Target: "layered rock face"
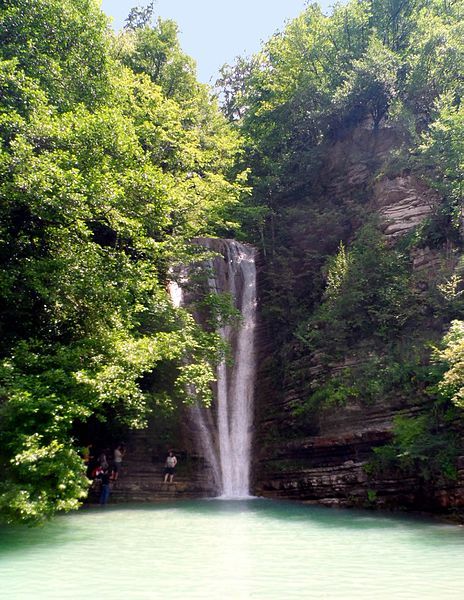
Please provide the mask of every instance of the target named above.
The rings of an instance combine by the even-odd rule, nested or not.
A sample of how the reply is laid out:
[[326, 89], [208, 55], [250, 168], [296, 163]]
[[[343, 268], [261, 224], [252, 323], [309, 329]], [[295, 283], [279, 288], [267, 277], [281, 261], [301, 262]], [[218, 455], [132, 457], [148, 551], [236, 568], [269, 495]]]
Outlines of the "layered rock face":
[[438, 195], [413, 176], [409, 175], [404, 176], [400, 175], [392, 179], [383, 178], [375, 184], [373, 191], [373, 199], [376, 207], [383, 221], [385, 235], [390, 238], [398, 238], [422, 223], [424, 219], [430, 215], [439, 202]]
[[337, 409], [336, 414], [328, 413], [322, 416], [317, 434], [284, 442], [267, 442], [259, 453], [260, 461], [257, 467], [258, 476], [256, 493], [261, 496], [285, 499], [293, 499], [312, 504], [321, 504], [329, 506], [353, 506], [436, 511], [464, 508], [464, 456], [458, 462], [458, 480], [452, 483], [442, 480], [432, 487], [426, 486], [415, 476], [406, 477], [399, 472], [383, 477], [371, 477], [366, 471], [366, 465], [371, 458], [373, 448], [390, 442], [393, 418], [400, 413], [403, 417], [420, 415], [424, 407], [419, 404], [406, 406], [402, 401], [386, 405], [368, 408], [353, 404]]
[[[257, 388], [258, 404], [255, 473], [255, 490], [258, 495], [279, 498], [296, 499], [311, 503], [348, 506], [370, 506], [439, 511], [464, 507], [464, 457], [458, 461], [458, 480], [452, 483], [444, 480], [425, 486], [417, 476], [406, 477], [398, 471], [379, 477], [367, 472], [366, 466], [373, 455], [373, 449], [391, 441], [394, 416], [410, 417], [420, 415], [427, 407], [424, 397], [406, 398], [401, 395], [370, 406], [357, 402], [322, 410], [303, 426], [297, 424], [292, 407], [304, 402], [308, 394], [308, 387], [285, 377], [276, 385], [275, 366], [268, 358], [276, 351], [269, 322], [264, 319], [260, 330], [259, 365]], [[434, 210], [440, 200], [436, 193], [413, 175], [402, 172], [395, 175], [381, 175], [393, 150], [401, 143], [401, 136], [392, 129], [373, 130], [358, 128], [328, 149], [323, 171], [324, 202], [352, 205], [361, 200], [362, 209], [377, 214], [384, 235], [391, 246], [423, 222]], [[411, 261], [419, 286], [435, 285], [441, 271], [454, 267], [457, 258], [455, 253], [425, 247], [412, 250]], [[310, 251], [308, 246], [312, 225], [311, 221], [304, 222], [304, 210], [299, 208], [299, 224], [289, 228], [289, 246], [297, 247], [303, 259], [294, 269], [296, 282], [305, 277], [304, 255]], [[306, 364], [305, 371], [316, 376], [320, 372], [317, 356], [298, 355], [291, 358]], [[268, 265], [263, 264], [262, 279], [266, 282]], [[343, 365], [333, 364], [334, 372]], [[347, 353], [345, 365], [352, 359]], [[324, 235], [319, 244], [324, 245]]]

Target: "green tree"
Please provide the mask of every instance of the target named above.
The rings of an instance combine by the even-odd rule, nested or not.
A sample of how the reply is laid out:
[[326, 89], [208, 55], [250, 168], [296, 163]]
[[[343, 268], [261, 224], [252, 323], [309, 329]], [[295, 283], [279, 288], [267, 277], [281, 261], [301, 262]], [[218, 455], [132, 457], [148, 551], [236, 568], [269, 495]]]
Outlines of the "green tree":
[[460, 209], [464, 196], [464, 107], [456, 97], [454, 93], [450, 92], [439, 99], [435, 106], [435, 117], [428, 129], [423, 135], [420, 149], [420, 162], [427, 170], [428, 175], [435, 187], [446, 197], [450, 200], [454, 208], [454, 223], [457, 228], [460, 224]]
[[0, 57], [4, 60], [17, 60], [18, 67], [24, 74], [35, 79], [47, 96], [52, 104], [62, 110], [68, 110], [80, 102], [93, 107], [98, 105], [105, 97], [108, 91], [108, 81], [112, 62], [108, 52], [108, 20], [101, 11], [96, 0], [13, 0], [0, 4]]
[[351, 71], [334, 96], [334, 103], [351, 125], [355, 124], [363, 120], [367, 115], [371, 117], [374, 129], [378, 128], [382, 119], [387, 115], [389, 107], [398, 93], [397, 80], [397, 72], [399, 65], [399, 59], [381, 41], [374, 36], [370, 41], [365, 53], [360, 59], [353, 61]]
[[457, 407], [462, 409], [464, 406], [464, 322], [456, 320], [452, 322], [448, 332], [443, 339], [443, 347], [436, 350], [436, 359], [445, 364], [447, 368], [439, 384], [440, 391], [454, 403]]
[[421, 130], [429, 124], [436, 100], [443, 94], [453, 93], [458, 101], [463, 95], [464, 44], [462, 43], [464, 31], [464, 6], [462, 1], [450, 2], [438, 0], [426, 2], [416, 16], [410, 38], [410, 46], [404, 54], [404, 99], [407, 106], [411, 107]]
[[[143, 424], [148, 410], [175, 397], [187, 401], [184, 382], [194, 385], [200, 398], [210, 401], [214, 365], [224, 350], [217, 334], [201, 330], [187, 311], [173, 308], [165, 290], [170, 264], [198, 259], [198, 249], [189, 247], [190, 238], [235, 226], [227, 217], [245, 189], [241, 177], [230, 172], [241, 142], [190, 71], [185, 77], [193, 97], [180, 85], [170, 94], [168, 70], [157, 83], [148, 65], [130, 67], [115, 51], [119, 43], [112, 39], [104, 17], [92, 1], [58, 3], [54, 0], [13, 1], [1, 6], [3, 44], [0, 53], [0, 77], [3, 92], [0, 102], [0, 330], [3, 342], [0, 357], [0, 517], [11, 521], [38, 522], [60, 510], [74, 509], [86, 493], [88, 484], [74, 431], [91, 417], [104, 420], [114, 413], [122, 425], [135, 427]], [[174, 40], [175, 28], [166, 24], [167, 39]], [[171, 377], [158, 381], [157, 373], [169, 369]], [[152, 41], [150, 28], [138, 29]]]
[[148, 23], [142, 26], [128, 28], [120, 34], [117, 43], [117, 57], [134, 72], [147, 74], [153, 82], [161, 86], [165, 96], [175, 98], [179, 101], [186, 101], [197, 94], [201, 86], [196, 80], [195, 71], [195, 62], [181, 50], [178, 38], [178, 27], [175, 21], [158, 19], [156, 23], [152, 28]]
[[356, 344], [360, 339], [370, 336], [386, 341], [395, 337], [414, 313], [414, 293], [411, 287], [407, 258], [396, 250], [389, 248], [375, 227], [368, 225], [359, 231], [359, 235], [346, 255], [343, 245], [335, 258], [329, 261], [326, 292], [324, 301], [317, 307], [307, 326], [307, 332], [304, 337], [314, 349], [326, 349], [333, 357], [346, 350], [346, 344]]

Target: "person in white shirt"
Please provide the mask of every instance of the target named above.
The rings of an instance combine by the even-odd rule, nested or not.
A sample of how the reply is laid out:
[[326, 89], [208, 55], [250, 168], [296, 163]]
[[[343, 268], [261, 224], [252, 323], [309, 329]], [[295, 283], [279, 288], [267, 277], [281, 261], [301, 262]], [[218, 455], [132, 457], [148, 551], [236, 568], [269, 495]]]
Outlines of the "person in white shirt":
[[165, 475], [164, 478], [164, 482], [167, 483], [169, 478], [169, 483], [172, 483], [175, 472], [175, 468], [177, 464], [177, 459], [174, 455], [172, 451], [169, 451], [168, 455], [165, 462], [165, 467], [164, 471]]
[[125, 447], [121, 443], [114, 451], [114, 458], [113, 475], [113, 479], [115, 482], [118, 478], [122, 463], [125, 452]]

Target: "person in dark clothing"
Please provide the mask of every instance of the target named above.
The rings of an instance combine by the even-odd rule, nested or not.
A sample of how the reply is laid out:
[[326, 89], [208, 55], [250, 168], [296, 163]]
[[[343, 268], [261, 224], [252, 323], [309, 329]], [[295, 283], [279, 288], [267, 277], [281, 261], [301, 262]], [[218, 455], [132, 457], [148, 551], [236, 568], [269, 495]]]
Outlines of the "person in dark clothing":
[[110, 494], [110, 473], [108, 465], [107, 467], [102, 469], [102, 472], [97, 475], [97, 479], [101, 480], [101, 486], [100, 497], [99, 501], [101, 506], [103, 506], [107, 504]]
[[101, 452], [98, 459], [99, 464], [102, 469], [108, 468], [109, 465], [107, 457], [108, 455], [108, 450], [105, 450]]

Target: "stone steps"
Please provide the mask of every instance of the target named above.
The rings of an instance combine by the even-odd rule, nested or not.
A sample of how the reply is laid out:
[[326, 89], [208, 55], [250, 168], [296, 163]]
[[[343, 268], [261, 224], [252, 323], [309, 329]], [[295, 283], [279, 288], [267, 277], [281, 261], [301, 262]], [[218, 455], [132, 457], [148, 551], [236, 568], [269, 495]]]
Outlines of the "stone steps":
[[[161, 471], [157, 472], [139, 472], [135, 473], [127, 472], [121, 472], [117, 481], [110, 483], [111, 490], [110, 503], [127, 502], [156, 502], [179, 498], [198, 498], [208, 496], [212, 493], [206, 481], [200, 478], [176, 477], [173, 483], [164, 483], [164, 477]], [[90, 491], [89, 498], [89, 502], [97, 502], [99, 494], [99, 487]]]
[[[179, 461], [173, 483], [164, 483], [164, 465], [167, 449], [154, 443], [155, 436], [148, 430], [131, 431], [126, 440], [126, 451], [117, 481], [110, 483], [111, 489], [109, 504], [129, 502], [160, 502], [181, 499], [201, 498], [214, 495], [208, 471], [198, 457], [189, 454], [180, 448], [176, 448], [175, 452]], [[99, 502], [99, 487], [90, 490], [88, 502], [92, 503]], [[109, 455], [110, 469], [112, 465], [112, 454]]]
[[[126, 444], [127, 450], [119, 474], [118, 479], [110, 484], [111, 488], [109, 503], [140, 502], [158, 502], [184, 498], [187, 499], [205, 497], [214, 495], [208, 471], [198, 458], [180, 450], [176, 450], [179, 461], [173, 483], [164, 483], [164, 463], [166, 451], [153, 445], [153, 436], [146, 431], [132, 431]], [[99, 501], [99, 491], [98, 487], [90, 491], [88, 501], [92, 503]], [[113, 464], [110, 459], [110, 469]]]

